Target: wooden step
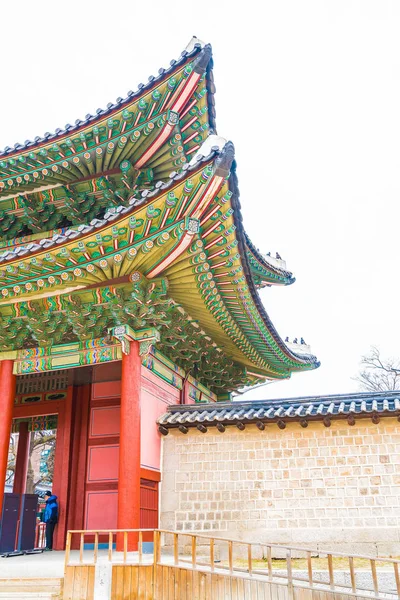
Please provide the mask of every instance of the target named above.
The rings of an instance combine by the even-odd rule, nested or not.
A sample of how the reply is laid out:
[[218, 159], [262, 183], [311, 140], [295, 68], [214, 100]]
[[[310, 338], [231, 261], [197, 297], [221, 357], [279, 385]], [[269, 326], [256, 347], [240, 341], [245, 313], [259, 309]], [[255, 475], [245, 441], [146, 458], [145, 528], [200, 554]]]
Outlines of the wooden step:
[[60, 600], [61, 596], [60, 593], [51, 593], [49, 594], [45, 592], [41, 593], [29, 592], [0, 592], [0, 597], [4, 600]]
[[0, 578], [0, 599], [7, 598], [10, 600], [19, 599], [34, 600], [38, 599], [47, 600], [59, 600], [62, 596], [63, 578], [42, 578]]

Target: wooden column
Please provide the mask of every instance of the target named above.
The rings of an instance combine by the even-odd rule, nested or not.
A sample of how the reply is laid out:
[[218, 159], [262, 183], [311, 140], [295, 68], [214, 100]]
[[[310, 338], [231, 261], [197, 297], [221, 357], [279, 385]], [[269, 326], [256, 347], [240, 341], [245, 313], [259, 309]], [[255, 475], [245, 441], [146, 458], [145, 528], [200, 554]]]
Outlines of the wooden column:
[[[67, 530], [84, 529], [85, 484], [88, 434], [89, 408], [91, 385], [84, 385], [74, 388], [74, 400], [72, 426], [73, 435], [71, 449], [71, 473], [69, 495], [69, 507], [67, 525]], [[79, 548], [79, 540], [78, 536], [73, 536], [71, 548], [75, 549]]]
[[21, 422], [19, 426], [19, 432], [17, 454], [14, 476], [13, 493], [25, 494], [26, 489], [27, 476], [29, 455], [30, 437], [28, 422]]
[[68, 498], [70, 479], [71, 453], [71, 430], [73, 395], [73, 386], [69, 385], [67, 389], [67, 396], [64, 401], [62, 410], [58, 413], [57, 434], [56, 441], [53, 486], [52, 490], [54, 494], [58, 496], [59, 508], [59, 517], [58, 524], [55, 530], [54, 539], [54, 550], [61, 550], [65, 548], [66, 532], [66, 521], [69, 507], [68, 504]]
[[[140, 406], [141, 380], [141, 358], [139, 352], [139, 343], [131, 340], [129, 354], [123, 354], [122, 361], [120, 431], [119, 469], [118, 494], [118, 529], [138, 529], [140, 525]], [[128, 550], [137, 550], [138, 535], [131, 535], [128, 539]], [[123, 550], [123, 536], [117, 536], [117, 550]]]
[[16, 377], [13, 373], [13, 360], [5, 360], [0, 363], [0, 454], [0, 512], [2, 509], [4, 494], [4, 486], [6, 477], [8, 458], [10, 436], [12, 424], [12, 419], [16, 388]]

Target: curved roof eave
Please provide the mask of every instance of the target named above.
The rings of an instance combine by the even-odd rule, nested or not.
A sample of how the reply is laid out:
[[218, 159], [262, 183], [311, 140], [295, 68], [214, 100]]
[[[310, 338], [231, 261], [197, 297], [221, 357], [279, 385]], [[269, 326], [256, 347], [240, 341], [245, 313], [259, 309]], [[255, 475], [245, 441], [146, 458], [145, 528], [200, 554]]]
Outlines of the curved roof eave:
[[54, 133], [46, 132], [42, 137], [38, 136], [31, 140], [27, 140], [23, 143], [17, 143], [12, 147], [6, 146], [0, 153], [0, 158], [8, 158], [25, 151], [35, 149], [41, 146], [52, 142], [56, 142], [66, 136], [74, 134], [83, 129], [95, 124], [99, 121], [126, 107], [131, 103], [138, 100], [143, 94], [147, 93], [167, 77], [168, 77], [179, 67], [184, 64], [187, 60], [203, 54], [208, 60], [206, 72], [208, 97], [208, 109], [210, 124], [210, 128], [216, 133], [216, 120], [214, 96], [215, 88], [212, 70], [213, 66], [212, 53], [212, 49], [210, 44], [203, 44], [199, 41], [192, 43], [193, 39], [177, 60], [171, 60], [168, 69], [160, 68], [157, 76], [149, 76], [149, 80], [147, 84], [140, 83], [135, 91], [130, 90], [125, 98], [118, 97], [115, 103], [108, 103], [106, 109], [97, 109], [95, 115], [87, 114], [83, 120], [77, 119], [74, 125], [68, 124], [63, 128], [56, 129]]
[[181, 172], [172, 172], [168, 182], [158, 182], [153, 191], [145, 190], [142, 194], [141, 198], [137, 199], [128, 207], [121, 207], [105, 215], [104, 219], [95, 219], [88, 225], [80, 225], [76, 230], [70, 229], [63, 235], [58, 234], [49, 239], [44, 239], [38, 244], [33, 243], [16, 248], [17, 252], [13, 251], [6, 251], [0, 255], [0, 262], [18, 259], [27, 254], [34, 254], [52, 246], [63, 244], [70, 238], [79, 238], [97, 229], [101, 229], [115, 219], [132, 211], [139, 206], [147, 204], [160, 194], [164, 192], [178, 181], [187, 177], [188, 173], [199, 168], [201, 164], [209, 163], [210, 161], [217, 162], [218, 168], [230, 173], [228, 182], [232, 195], [233, 218], [235, 225], [239, 251], [242, 259], [243, 269], [252, 299], [265, 325], [284, 354], [299, 365], [298, 369], [294, 368], [293, 371], [301, 370], [301, 364], [311, 369], [317, 368], [320, 364], [316, 357], [312, 355], [298, 354], [290, 350], [279, 335], [267, 313], [263, 305], [252, 277], [246, 250], [246, 235], [244, 230], [239, 195], [238, 181], [236, 173], [236, 162], [234, 158], [234, 146], [232, 142], [227, 142], [223, 147], [213, 146], [208, 156], [203, 156], [199, 150], [194, 160], [184, 166]]
[[[289, 285], [293, 284], [296, 280], [292, 273], [273, 264], [257, 249], [246, 232], [244, 232], [245, 240], [245, 244], [250, 252], [265, 270], [269, 271], [281, 278], [284, 279], [284, 285]], [[259, 276], [262, 280], [262, 276], [260, 273]]]
[[[236, 173], [236, 161], [234, 158], [231, 165], [231, 174], [229, 178], [229, 186], [233, 195], [231, 199], [234, 211], [233, 216], [236, 227], [236, 232], [239, 246], [239, 250], [243, 261], [243, 267], [248, 285], [252, 298], [265, 325], [271, 333], [276, 343], [287, 356], [293, 360], [301, 364], [307, 364], [314, 369], [320, 367], [320, 362], [314, 355], [298, 354], [290, 350], [278, 333], [266, 311], [255, 285], [252, 275], [246, 251], [246, 235], [243, 224], [243, 219], [241, 211], [240, 197], [238, 183], [238, 179]], [[223, 154], [227, 150], [234, 156], [234, 147], [232, 142], [228, 142], [222, 152]], [[230, 151], [227, 147], [230, 146]]]

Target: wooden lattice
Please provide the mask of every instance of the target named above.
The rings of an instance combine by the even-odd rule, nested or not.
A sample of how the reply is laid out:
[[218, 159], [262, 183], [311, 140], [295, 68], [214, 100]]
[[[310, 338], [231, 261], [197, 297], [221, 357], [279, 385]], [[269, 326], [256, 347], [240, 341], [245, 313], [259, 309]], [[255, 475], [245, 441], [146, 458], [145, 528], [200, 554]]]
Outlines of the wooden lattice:
[[69, 369], [64, 369], [65, 370], [47, 372], [18, 376], [17, 379], [17, 387], [16, 391], [17, 395], [41, 392], [48, 392], [58, 390], [63, 390], [67, 388], [69, 379]]

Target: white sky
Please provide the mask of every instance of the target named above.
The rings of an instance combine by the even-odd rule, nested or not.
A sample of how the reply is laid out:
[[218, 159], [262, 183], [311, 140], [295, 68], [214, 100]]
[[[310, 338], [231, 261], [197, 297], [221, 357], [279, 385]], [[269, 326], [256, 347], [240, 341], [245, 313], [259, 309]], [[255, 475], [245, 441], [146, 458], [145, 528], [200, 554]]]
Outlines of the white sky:
[[1, 41], [0, 146], [12, 145], [77, 120], [121, 96], [178, 56], [193, 35], [213, 44], [218, 134], [235, 142], [244, 224], [253, 241], [263, 251], [279, 251], [298, 280], [292, 287], [263, 290], [262, 299], [281, 336], [304, 337], [323, 364], [316, 372], [295, 375], [292, 380], [261, 388], [246, 395], [255, 398], [348, 392], [358, 389], [351, 377], [357, 373], [360, 356], [374, 343], [387, 355], [399, 355], [399, 257], [400, 64], [400, 2], [380, 0], [293, 0], [263, 0], [198, 2], [173, 0], [52, 2], [3, 2], [0, 11], [2, 24]]

